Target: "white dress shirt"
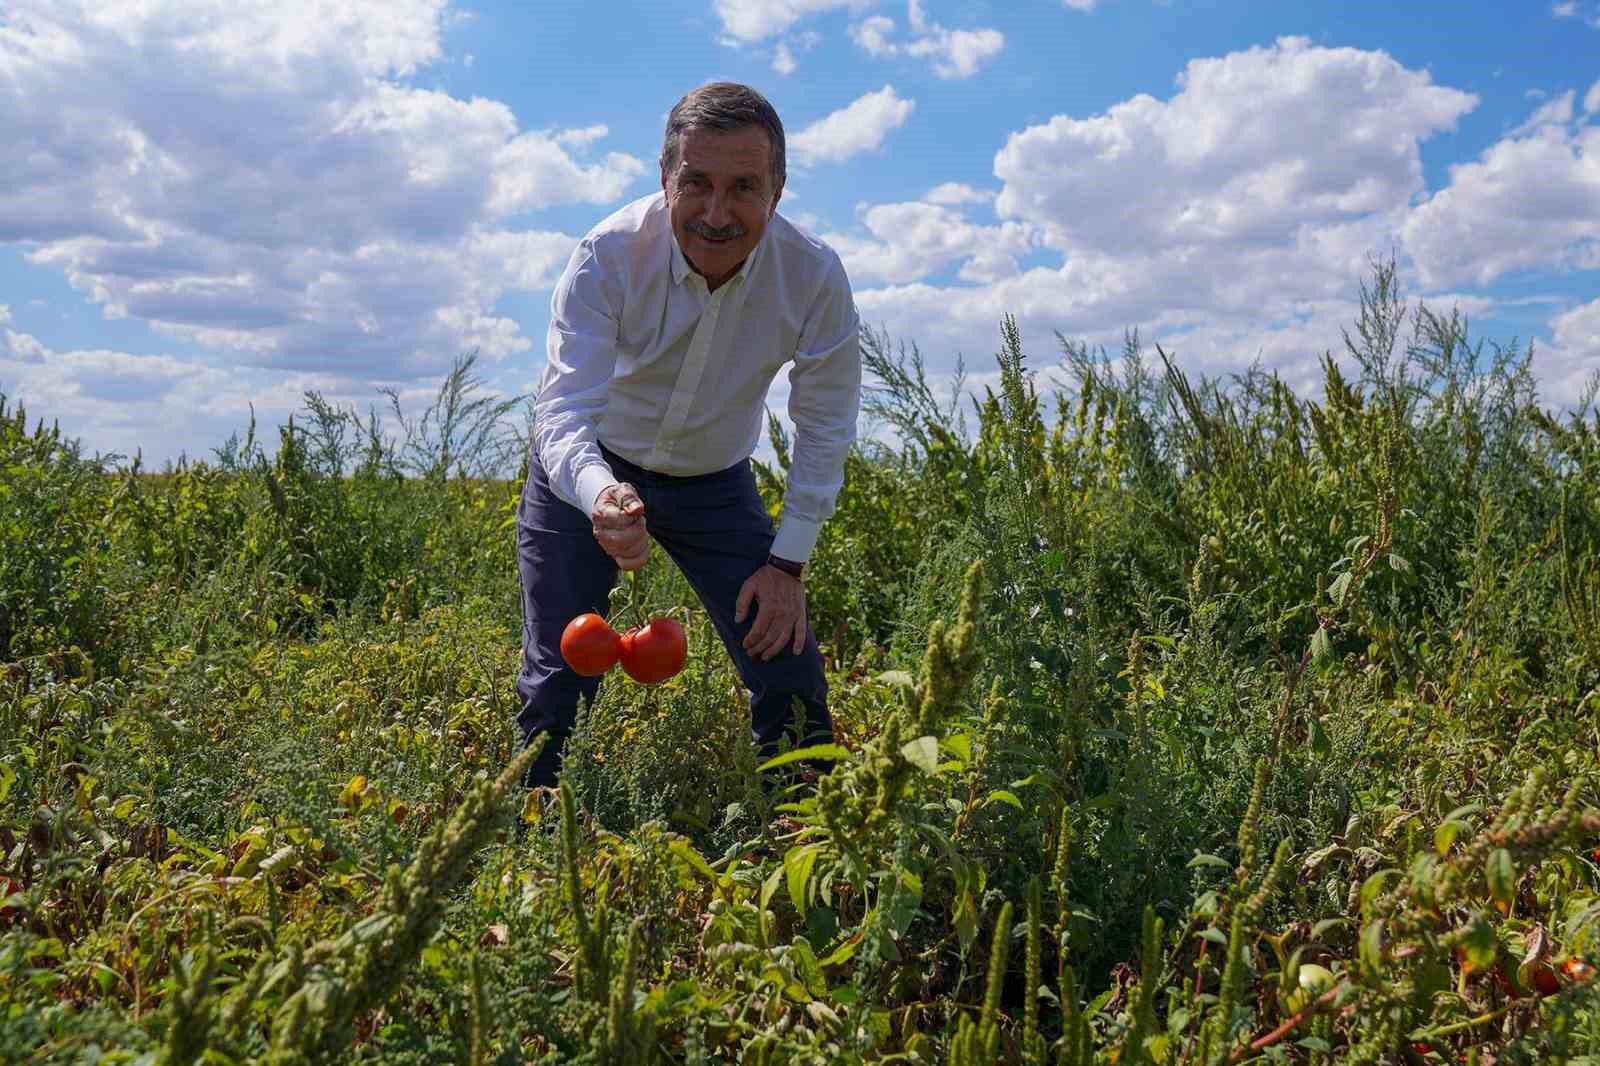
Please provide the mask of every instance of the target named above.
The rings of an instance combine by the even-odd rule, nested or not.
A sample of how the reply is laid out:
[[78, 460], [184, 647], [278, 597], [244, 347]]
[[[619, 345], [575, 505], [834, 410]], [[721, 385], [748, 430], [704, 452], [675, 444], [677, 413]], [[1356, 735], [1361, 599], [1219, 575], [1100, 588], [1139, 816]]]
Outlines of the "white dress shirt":
[[535, 410], [534, 444], [555, 495], [589, 515], [600, 492], [617, 481], [596, 442], [644, 469], [673, 476], [701, 475], [728, 468], [752, 455], [765, 425], [765, 394], [779, 370], [791, 363], [789, 412], [795, 431], [782, 517], [771, 554], [795, 561], [807, 560], [842, 485], [845, 458], [856, 432], [861, 380], [857, 314], [843, 265], [832, 250], [775, 213], [741, 269], [713, 293], [685, 259], [673, 233], [664, 194], [658, 192], [631, 203], [597, 225], [579, 244], [554, 290], [544, 371]]

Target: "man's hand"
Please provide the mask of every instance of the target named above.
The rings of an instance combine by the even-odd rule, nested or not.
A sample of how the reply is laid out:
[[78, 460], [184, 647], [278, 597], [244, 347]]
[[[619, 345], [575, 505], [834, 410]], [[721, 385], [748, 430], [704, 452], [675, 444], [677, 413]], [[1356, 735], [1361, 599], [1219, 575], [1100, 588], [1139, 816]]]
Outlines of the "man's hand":
[[806, 601], [804, 585], [800, 580], [769, 565], [764, 565], [743, 583], [736, 602], [735, 622], [743, 622], [753, 599], [759, 604], [755, 620], [743, 643], [744, 650], [759, 660], [770, 660], [787, 646], [792, 654], [799, 654], [806, 642]]
[[632, 571], [641, 568], [649, 559], [650, 543], [644, 520], [645, 508], [634, 487], [624, 482], [603, 489], [596, 498], [591, 516], [593, 534], [600, 545], [615, 561], [622, 570]]

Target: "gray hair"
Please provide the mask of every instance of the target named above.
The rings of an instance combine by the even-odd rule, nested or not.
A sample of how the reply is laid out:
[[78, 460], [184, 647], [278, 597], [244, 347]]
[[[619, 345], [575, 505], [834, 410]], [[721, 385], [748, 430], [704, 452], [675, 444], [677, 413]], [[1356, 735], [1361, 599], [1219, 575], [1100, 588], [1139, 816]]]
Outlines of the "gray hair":
[[682, 97], [669, 113], [660, 162], [664, 171], [670, 171], [677, 165], [682, 134], [689, 129], [709, 129], [728, 132], [756, 125], [767, 133], [773, 185], [782, 186], [786, 176], [785, 132], [776, 110], [759, 92], [742, 84], [727, 82], [713, 82], [696, 88]]

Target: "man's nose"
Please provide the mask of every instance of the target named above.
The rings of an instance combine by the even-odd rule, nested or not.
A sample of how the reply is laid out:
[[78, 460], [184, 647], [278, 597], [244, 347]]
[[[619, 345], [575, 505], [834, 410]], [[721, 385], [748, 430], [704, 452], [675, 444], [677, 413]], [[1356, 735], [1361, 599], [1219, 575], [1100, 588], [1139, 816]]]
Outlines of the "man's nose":
[[714, 189], [706, 202], [703, 221], [712, 228], [723, 228], [733, 221], [728, 193], [724, 190]]

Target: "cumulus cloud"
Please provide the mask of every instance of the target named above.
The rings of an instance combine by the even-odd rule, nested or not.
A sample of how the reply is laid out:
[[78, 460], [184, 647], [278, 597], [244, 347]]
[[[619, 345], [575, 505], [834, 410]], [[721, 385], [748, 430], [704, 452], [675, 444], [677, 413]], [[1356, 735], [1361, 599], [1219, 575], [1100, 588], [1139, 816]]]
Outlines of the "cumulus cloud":
[[1564, 126], [1573, 120], [1576, 92], [1569, 90], [1546, 101], [1528, 118], [1511, 130], [1508, 136], [1515, 137], [1526, 135], [1548, 126]]
[[1018, 272], [1018, 258], [1027, 254], [1034, 244], [1034, 228], [1023, 223], [1009, 222], [991, 226], [974, 223], [952, 207], [934, 202], [910, 202], [863, 206], [858, 213], [861, 224], [870, 236], [865, 238], [843, 233], [827, 233], [824, 239], [839, 252], [853, 281], [901, 283], [920, 280], [955, 262], [963, 262], [959, 277], [966, 281], [991, 282]]
[[[182, 453], [200, 457], [242, 426], [251, 408], [269, 425], [299, 408], [305, 391], [314, 389], [334, 399], [365, 402], [375, 397], [371, 390], [331, 375], [225, 370], [166, 354], [140, 355], [101, 349], [54, 351], [29, 334], [0, 328], [0, 392], [59, 423], [69, 436], [89, 438], [93, 450], [131, 455], [156, 443], [167, 458]], [[151, 440], [151, 427], [162, 427], [161, 441]]]
[[[1439, 85], [1381, 52], [1315, 47], [1304, 39], [1286, 38], [1271, 46], [1190, 62], [1167, 100], [1141, 94], [1090, 117], [1060, 115], [1012, 134], [995, 156], [994, 172], [1003, 184], [994, 206], [1001, 224], [1028, 226], [1031, 254], [1009, 253], [1023, 267], [953, 286], [913, 278], [891, 254], [889, 219], [919, 235], [903, 206], [893, 215], [861, 214], [884, 228], [876, 247], [846, 246], [860, 264], [886, 281], [856, 294], [865, 319], [906, 337], [938, 339], [945, 354], [994, 351], [1000, 316], [1016, 314], [1037, 358], [1050, 361], [1052, 331], [1115, 347], [1131, 326], [1208, 372], [1239, 371], [1261, 356], [1290, 375], [1313, 379], [1320, 356], [1350, 321], [1355, 287], [1370, 272], [1370, 257], [1394, 247], [1412, 204], [1425, 191], [1418, 144], [1451, 126], [1477, 103], [1472, 95]], [[926, 220], [944, 204], [919, 204], [914, 217]], [[987, 246], [1000, 247], [998, 227], [988, 227]], [[1042, 251], [1058, 258], [1055, 266], [1036, 265]]]
[[797, 52], [809, 51], [820, 42], [820, 35], [812, 30], [786, 37], [775, 46], [772, 61], [772, 69], [781, 75], [787, 76], [795, 72], [798, 68]]
[[896, 25], [893, 19], [877, 14], [852, 25], [850, 33], [855, 43], [870, 55], [880, 58], [903, 55], [931, 59], [935, 75], [945, 79], [962, 79], [970, 77], [987, 61], [1004, 49], [1004, 36], [999, 31], [987, 28], [975, 30], [950, 30], [928, 19], [919, 0], [908, 0], [909, 40], [902, 42], [895, 40]]
[[951, 205], [993, 202], [995, 194], [976, 189], [963, 183], [948, 182], [941, 184], [930, 190], [924, 199], [929, 203]]
[[1590, 115], [1600, 111], [1600, 80], [1597, 80], [1587, 91], [1584, 98], [1583, 105], [1585, 115]]
[[1404, 227], [1404, 242], [1427, 284], [1488, 283], [1515, 270], [1539, 267], [1600, 267], [1600, 126], [1591, 120], [1570, 127], [1572, 92], [1546, 105], [1515, 132], [1491, 145], [1476, 160], [1451, 167], [1449, 184], [1413, 210]]
[[399, 0], [384, 6], [313, 0], [288, 8], [263, 0], [181, 0], [121, 6], [80, 0], [14, 0], [0, 29], [0, 138], [13, 148], [0, 161], [0, 241], [22, 242], [34, 263], [55, 266], [109, 315], [140, 318], [162, 332], [228, 354], [235, 364], [296, 369], [337, 366], [404, 377], [435, 374], [465, 347], [495, 358], [530, 347], [513, 322], [491, 312], [507, 289], [548, 285], [574, 241], [569, 236], [513, 229], [513, 216], [564, 202], [614, 202], [647, 169], [642, 161], [620, 153], [589, 154], [606, 129], [523, 130], [504, 104], [413, 88], [402, 79], [441, 58], [440, 27], [448, 16], [446, 0]]
[[1547, 386], [1546, 399], [1554, 399], [1558, 402], [1576, 403], [1595, 374], [1600, 371], [1600, 298], [1556, 316], [1551, 322], [1553, 344], [1535, 352], [1535, 370]]
[[787, 140], [789, 151], [801, 165], [818, 162], [840, 162], [860, 153], [877, 149], [891, 131], [903, 125], [916, 107], [914, 100], [900, 98], [891, 84], [878, 91], [865, 94], [850, 104], [809, 125]]
[[721, 22], [724, 33], [734, 42], [744, 43], [760, 41], [784, 33], [801, 20], [812, 15], [839, 9], [858, 11], [870, 6], [876, 0], [714, 0], [713, 8]]

